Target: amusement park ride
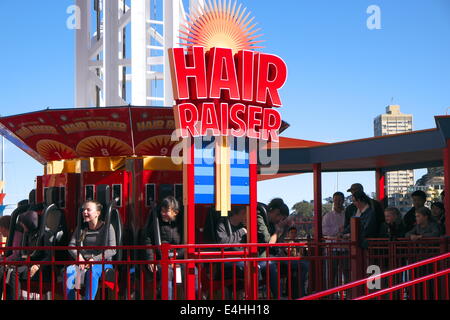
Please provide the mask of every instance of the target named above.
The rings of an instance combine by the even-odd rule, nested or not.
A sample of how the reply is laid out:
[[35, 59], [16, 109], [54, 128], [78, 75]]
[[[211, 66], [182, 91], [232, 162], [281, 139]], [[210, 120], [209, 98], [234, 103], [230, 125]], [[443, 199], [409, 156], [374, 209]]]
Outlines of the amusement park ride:
[[[257, 181], [263, 178], [258, 171], [258, 144], [251, 143], [256, 140], [276, 145], [284, 142], [312, 146], [324, 144], [278, 137], [287, 126], [277, 109], [283, 105], [278, 91], [287, 80], [287, 66], [279, 56], [257, 52], [260, 40], [249, 12], [234, 0], [189, 0], [189, 15], [181, 0], [75, 0], [79, 11], [79, 27], [76, 31], [75, 109], [51, 109], [0, 118], [0, 132], [10, 141], [44, 166], [44, 175], [37, 177], [36, 190], [29, 203], [55, 204], [63, 211], [68, 233], [72, 233], [77, 225], [81, 204], [88, 199], [109, 199], [119, 216], [111, 220], [120, 231], [121, 245], [136, 245], [153, 209], [168, 195], [174, 195], [184, 206], [184, 245], [203, 244], [205, 221], [212, 207], [223, 216], [227, 215], [233, 205], [247, 206], [248, 243], [257, 244]], [[188, 287], [195, 288], [194, 264], [186, 264], [186, 282]], [[194, 299], [195, 289], [186, 294], [187, 299]], [[257, 254], [258, 247], [248, 247], [250, 254]], [[256, 268], [248, 280], [256, 282]], [[187, 247], [186, 257], [195, 252]], [[314, 166], [315, 174], [321, 166]], [[316, 213], [321, 212], [318, 204]]]
[[[233, 204], [250, 205], [250, 197], [256, 204], [256, 166], [255, 150], [249, 151], [249, 137], [278, 142], [278, 133], [287, 127], [277, 110], [270, 107], [281, 107], [281, 101], [278, 91], [286, 81], [287, 69], [283, 60], [276, 56], [252, 51], [258, 48], [257, 31], [245, 8], [233, 1], [217, 1], [190, 0], [188, 15], [182, 1], [119, 0], [115, 1], [75, 0], [80, 13], [76, 35], [76, 89], [74, 109], [47, 110], [0, 118], [2, 134], [17, 146], [44, 165], [44, 175], [37, 177], [35, 203], [45, 202], [47, 189], [57, 189], [60, 207], [64, 212], [69, 234], [76, 228], [78, 210], [84, 200], [97, 198], [97, 187], [108, 185], [116, 202], [124, 230], [124, 244], [134, 244], [153, 207], [167, 195], [173, 195], [185, 204], [185, 212], [196, 217], [185, 218], [189, 240], [185, 243], [202, 243], [201, 235], [207, 210], [206, 204], [213, 205], [225, 215]], [[231, 150], [244, 156], [244, 166], [239, 168], [220, 163], [209, 177], [217, 182], [198, 186], [191, 180], [199, 176], [192, 163], [173, 161], [173, 151], [184, 137], [216, 136], [216, 149], [221, 139], [222, 160], [231, 156], [227, 136], [248, 139], [243, 150]], [[233, 172], [240, 171], [240, 185], [231, 185]], [[185, 142], [177, 158], [189, 152]], [[256, 208], [251, 204], [252, 217], [256, 223]], [[256, 241], [256, 233], [252, 231], [250, 240]], [[199, 190], [210, 188], [204, 195]]]

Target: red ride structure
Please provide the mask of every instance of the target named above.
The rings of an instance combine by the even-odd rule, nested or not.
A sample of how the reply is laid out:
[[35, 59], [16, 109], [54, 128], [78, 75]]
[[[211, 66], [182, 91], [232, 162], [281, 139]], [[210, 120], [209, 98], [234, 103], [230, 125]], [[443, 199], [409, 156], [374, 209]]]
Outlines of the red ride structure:
[[[187, 49], [176, 48], [167, 21], [162, 23], [168, 31], [163, 38], [152, 28], [150, 34], [164, 46], [156, 47], [145, 42], [133, 42], [133, 75], [126, 77], [126, 59], [117, 59], [119, 44], [126, 46], [124, 27], [132, 18], [136, 26], [148, 23], [146, 14], [131, 14], [126, 5], [120, 10], [116, 1], [105, 1], [103, 32], [109, 35], [100, 37], [102, 26], [98, 23], [96, 37], [91, 40], [87, 1], [77, 0], [82, 12], [81, 26], [77, 33], [77, 101], [95, 100], [100, 108], [88, 108], [86, 102], [73, 109], [52, 109], [0, 118], [0, 132], [8, 139], [44, 166], [44, 174], [36, 178], [36, 189], [13, 213], [7, 246], [0, 249], [5, 257], [19, 249], [23, 258], [19, 261], [0, 260], [3, 294], [10, 283], [21, 284], [22, 292], [17, 292], [15, 299], [65, 299], [68, 281], [65, 269], [71, 265], [113, 265], [102, 273], [96, 299], [183, 299], [196, 300], [219, 299], [292, 299], [307, 295], [306, 299], [449, 299], [449, 268], [450, 196], [445, 197], [447, 235], [442, 237], [425, 239], [413, 242], [407, 239], [368, 239], [368, 247], [361, 247], [359, 218], [351, 218], [351, 239], [331, 242], [322, 236], [322, 172], [371, 171], [376, 172], [377, 200], [385, 204], [385, 175], [387, 171], [439, 166], [445, 167], [445, 194], [450, 195], [450, 116], [436, 116], [436, 129], [331, 144], [280, 137], [280, 133], [289, 126], [282, 121], [278, 108], [282, 105], [279, 91], [287, 79], [287, 66], [279, 56], [252, 51], [258, 42], [244, 13], [226, 1], [218, 7], [209, 3], [201, 10], [192, 11], [184, 33]], [[314, 203], [313, 238], [295, 239], [289, 243], [258, 243], [258, 215], [267, 220], [267, 213], [257, 200], [257, 181], [313, 172]], [[82, 220], [81, 205], [91, 198], [103, 204], [101, 219], [114, 229], [117, 246], [76, 247], [103, 251], [102, 261], [74, 261], [67, 256], [68, 240]], [[156, 207], [166, 196], [173, 196], [183, 204], [184, 244], [174, 245], [159, 242], [151, 246], [144, 246], [143, 234], [147, 232]], [[207, 243], [207, 234], [214, 233], [216, 225], [207, 221], [216, 215], [226, 216], [233, 206], [246, 206], [247, 243], [231, 244]], [[43, 247], [13, 247], [13, 241], [19, 216], [29, 211], [37, 211], [39, 215], [39, 236], [52, 232], [52, 245]], [[133, 79], [133, 101], [163, 101], [171, 107], [131, 106], [112, 107], [125, 104], [127, 78]], [[205, 160], [205, 145], [198, 147], [192, 137], [213, 136], [214, 164], [201, 166], [196, 160]], [[146, 83], [164, 79], [164, 97], [153, 97]], [[276, 171], [270, 168], [274, 164], [262, 161], [262, 150], [279, 154]], [[165, 1], [166, 19], [174, 20], [178, 1]], [[225, 161], [232, 158], [231, 154], [242, 154], [245, 161], [238, 170]], [[44, 261], [31, 261], [32, 253], [40, 250], [50, 252], [51, 259]], [[30, 270], [37, 266], [49, 270], [48, 277], [33, 277]], [[145, 39], [149, 30], [133, 28], [133, 39]], [[164, 74], [147, 70], [148, 64], [160, 64], [163, 60]], [[368, 267], [377, 266], [382, 275], [366, 279]], [[230, 139], [244, 138], [245, 143], [242, 149], [230, 147]], [[167, 56], [147, 56], [147, 48], [168, 51]], [[25, 280], [12, 271], [21, 266], [29, 267]], [[105, 259], [104, 251], [115, 248], [116, 252], [111, 262]], [[380, 286], [369, 289], [368, 284], [380, 277]], [[91, 288], [80, 287], [76, 290], [78, 298]], [[220, 33], [211, 35], [207, 28], [209, 23]], [[153, 260], [145, 259], [145, 250], [152, 252]], [[100, 7], [96, 7], [98, 22], [102, 18]], [[117, 80], [119, 68], [123, 68], [124, 76]], [[136, 13], [144, 9], [136, 3]], [[270, 255], [275, 249], [283, 254]], [[231, 264], [230, 275], [224, 270]], [[87, 58], [98, 56], [96, 62]]]

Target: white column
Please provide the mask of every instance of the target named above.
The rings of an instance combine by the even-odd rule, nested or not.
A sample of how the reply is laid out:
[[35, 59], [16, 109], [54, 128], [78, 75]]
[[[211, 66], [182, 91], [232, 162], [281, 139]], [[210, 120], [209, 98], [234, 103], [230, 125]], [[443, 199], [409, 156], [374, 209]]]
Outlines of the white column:
[[[1, 139], [2, 145], [1, 143], [2, 148], [1, 159], [1, 181], [5, 182], [5, 150], [4, 152], [5, 144], [5, 140], [3, 134]], [[5, 193], [4, 190], [4, 185], [3, 188], [3, 193]]]
[[146, 75], [147, 71], [147, 22], [148, 10], [147, 1], [143, 0], [131, 0], [131, 41], [132, 63], [132, 105], [141, 106], [147, 106], [147, 79]]
[[76, 0], [76, 4], [80, 9], [80, 29], [76, 29], [76, 48], [75, 55], [76, 59], [75, 63], [76, 67], [75, 74], [75, 107], [87, 107], [91, 104], [89, 93], [91, 92], [90, 88], [91, 84], [89, 74], [88, 64], [89, 58], [88, 54], [90, 46], [90, 34], [91, 0]]
[[173, 106], [173, 97], [171, 77], [171, 73], [169, 65], [168, 53], [168, 49], [171, 48], [177, 47], [176, 43], [180, 41], [178, 39], [180, 20], [179, 22], [180, 12], [180, 1], [175, 0], [173, 1], [164, 1], [164, 55], [165, 59], [164, 72], [164, 106], [170, 107]]
[[189, 8], [190, 12], [191, 12], [199, 7], [204, 8], [205, 2], [204, 0], [190, 0], [189, 3]]
[[104, 27], [104, 40], [103, 63], [103, 73], [104, 77], [103, 88], [103, 97], [102, 106], [114, 106], [123, 104], [119, 96], [119, 89], [120, 85], [119, 78], [119, 69], [118, 65], [119, 53], [119, 0], [107, 0], [103, 1]]

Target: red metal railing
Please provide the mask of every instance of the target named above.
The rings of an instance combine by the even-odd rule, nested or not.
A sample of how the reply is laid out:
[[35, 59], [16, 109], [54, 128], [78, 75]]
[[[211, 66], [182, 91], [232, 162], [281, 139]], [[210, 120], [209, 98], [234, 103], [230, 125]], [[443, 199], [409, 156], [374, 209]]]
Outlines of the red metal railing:
[[[365, 293], [353, 299], [357, 300], [365, 300], [375, 298], [381, 299], [382, 297], [389, 300], [396, 299], [409, 299], [413, 300], [422, 299], [428, 300], [429, 299], [442, 299], [449, 300], [449, 288], [448, 275], [450, 271], [449, 265], [450, 253], [446, 253], [441, 255], [377, 275], [372, 276], [366, 279], [362, 279], [339, 287], [301, 298], [300, 300], [316, 300], [338, 295], [343, 298], [348, 291], [351, 290], [358, 292], [364, 291]], [[401, 281], [397, 284], [393, 283], [399, 275], [405, 275], [411, 273], [411, 280], [407, 281]], [[387, 284], [387, 288], [383, 289], [379, 288], [373, 289], [369, 289], [370, 285], [377, 281], [381, 284]], [[419, 268], [428, 267], [433, 267], [428, 270], [429, 274], [417, 277]], [[433, 281], [428, 286], [428, 281]], [[417, 288], [420, 284], [422, 288]], [[407, 292], [406, 288], [411, 289]], [[378, 290], [374, 292], [369, 292], [371, 291]]]
[[[64, 300], [69, 298], [67, 294], [68, 280], [66, 268], [72, 265], [113, 265], [113, 271], [102, 272], [96, 299], [128, 300], [161, 299], [186, 299], [188, 291], [196, 299], [295, 299], [308, 294], [319, 293], [321, 298], [335, 299], [354, 298], [362, 296], [364, 292], [358, 294], [357, 290], [365, 290], [355, 286], [348, 286], [350, 281], [359, 280], [366, 284], [366, 266], [378, 263], [382, 272], [393, 269], [385, 269], [405, 262], [412, 263], [421, 257], [413, 251], [420, 245], [429, 251], [423, 253], [422, 257], [448, 252], [448, 238], [414, 241], [382, 241], [370, 242], [369, 250], [355, 251], [360, 246], [354, 241], [317, 242], [311, 241], [292, 243], [266, 244], [180, 245], [101, 247], [84, 247], [75, 249], [86, 249], [103, 250], [111, 249], [122, 250], [122, 261], [106, 261], [88, 262], [61, 260], [59, 254], [75, 247], [7, 248], [10, 251], [19, 249], [28, 252], [39, 250], [51, 250], [51, 261], [34, 262], [29, 260], [10, 262], [0, 259], [0, 274], [3, 299], [7, 298], [7, 287], [14, 283], [16, 287], [20, 284], [23, 291], [36, 293], [37, 298]], [[442, 261], [436, 265], [414, 268], [399, 272], [384, 280], [383, 287], [393, 287], [406, 280], [415, 280], [415, 285], [405, 291], [409, 297], [418, 297], [423, 294], [422, 283], [418, 283], [416, 279], [442, 271]], [[31, 277], [29, 268], [20, 274], [11, 272], [20, 267], [30, 267], [36, 264], [46, 271]], [[438, 285], [427, 286], [433, 291], [433, 297], [446, 297], [438, 278]], [[154, 252], [155, 260], [147, 261], [143, 253], [146, 249]], [[81, 298], [86, 290], [92, 291], [90, 287], [76, 290], [76, 298]], [[195, 286], [188, 286], [187, 276], [195, 276]], [[283, 256], [271, 256], [274, 250], [280, 250]], [[186, 251], [187, 255], [177, 255], [176, 251]], [[149, 270], [148, 264], [154, 265], [156, 271]], [[392, 292], [392, 298], [399, 298], [398, 293]], [[20, 297], [20, 292], [16, 292], [14, 299]], [[300, 252], [300, 256], [293, 256], [295, 251]], [[10, 281], [5, 283], [9, 271]], [[266, 257], [259, 256], [264, 250]], [[338, 290], [326, 291], [339, 286]], [[27, 293], [26, 299], [33, 298]], [[0, 252], [5, 252], [5, 248], [0, 248]]]
[[[32, 262], [29, 258], [22, 261], [0, 261], [3, 293], [12, 282], [16, 288], [20, 285], [22, 290], [37, 293], [41, 299], [46, 295], [54, 299], [67, 299], [67, 274], [63, 271], [70, 265], [112, 265], [115, 270], [113, 279], [107, 278], [104, 273], [99, 283], [98, 299], [175, 299], [184, 298], [188, 290], [195, 290], [196, 299], [250, 298], [251, 286], [256, 286], [260, 298], [294, 298], [299, 296], [307, 281], [313, 289], [320, 290], [319, 286], [314, 289], [314, 273], [308, 272], [312, 266], [322, 264], [330, 258], [316, 255], [318, 248], [305, 242], [284, 244], [194, 245], [129, 246], [113, 247], [51, 247], [38, 247], [8, 248], [8, 250], [20, 250], [28, 252], [39, 250], [51, 250], [51, 261]], [[105, 250], [110, 249], [123, 250], [123, 261], [60, 261], [56, 259], [58, 251], [70, 250]], [[159, 260], [148, 261], [139, 257], [143, 250], [151, 250], [161, 256]], [[183, 280], [180, 285], [180, 276], [184, 279], [193, 272], [196, 276], [196, 288], [187, 288]], [[34, 264], [47, 271], [32, 277], [30, 270]], [[175, 251], [180, 250], [190, 251], [189, 256], [176, 258]], [[282, 250], [285, 256], [270, 257], [270, 251], [276, 249]], [[256, 283], [250, 284], [247, 280], [249, 271], [256, 276]], [[290, 256], [293, 250], [305, 250], [302, 257]], [[146, 267], [150, 264], [156, 265], [157, 272], [152, 272]], [[13, 278], [6, 284], [7, 272], [12, 272]], [[267, 257], [259, 257], [257, 251], [265, 251]], [[22, 273], [11, 271], [28, 266]], [[331, 244], [319, 244], [319, 249], [329, 247]], [[349, 259], [345, 256], [335, 256], [331, 259]], [[13, 299], [19, 298], [21, 292], [16, 292]], [[83, 291], [77, 290], [78, 299]], [[7, 298], [5, 293], [2, 298]]]

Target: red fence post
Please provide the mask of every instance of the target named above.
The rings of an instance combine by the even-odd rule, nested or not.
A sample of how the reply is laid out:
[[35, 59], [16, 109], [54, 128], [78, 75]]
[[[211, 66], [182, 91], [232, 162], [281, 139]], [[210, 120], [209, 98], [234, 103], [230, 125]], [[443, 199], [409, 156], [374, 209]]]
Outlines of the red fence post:
[[[320, 243], [322, 239], [322, 197], [321, 164], [316, 162], [313, 166], [314, 204], [314, 237], [316, 248], [316, 256], [320, 257], [322, 255]], [[323, 261], [319, 259], [320, 260], [315, 260], [316, 272], [316, 280], [315, 287], [316, 291], [323, 291]]]
[[446, 147], [443, 151], [444, 173], [444, 186], [445, 196], [444, 200], [445, 212], [446, 235], [449, 236], [450, 234], [450, 143], [448, 138], [446, 142]]
[[[185, 244], [196, 244], [196, 232], [195, 225], [196, 221], [195, 216], [195, 202], [194, 163], [194, 138], [186, 139], [185, 138], [183, 151], [185, 154], [185, 161], [183, 164], [183, 183], [186, 188], [183, 188], [185, 209], [184, 218], [184, 236]], [[196, 300], [196, 291], [195, 287], [196, 283], [195, 270], [195, 263], [187, 263], [185, 273], [185, 283], [186, 281], [185, 290], [185, 300]], [[189, 247], [185, 251], [185, 258], [188, 259], [192, 258], [195, 250]], [[176, 290], [176, 283], [174, 286], [174, 290]]]
[[[258, 243], [257, 231], [258, 229], [257, 222], [257, 148], [256, 141], [250, 138], [249, 145], [249, 167], [250, 199], [250, 204], [247, 208], [247, 232], [248, 230], [247, 239], [248, 243]], [[246, 264], [245, 285], [245, 291], [248, 299], [255, 300], [258, 298], [258, 267], [256, 262], [250, 262]], [[247, 249], [250, 257], [258, 257], [258, 248], [253, 246]]]
[[[438, 281], [440, 289], [440, 297], [445, 297], [445, 292], [447, 287], [448, 290], [448, 282], [447, 277], [441, 277], [439, 281]], [[449, 252], [448, 244], [449, 240], [445, 237], [441, 237], [440, 240], [440, 254], [444, 254], [448, 252]], [[446, 262], [445, 260], [439, 262], [439, 268], [442, 270], [446, 268]]]
[[387, 207], [387, 201], [385, 191], [385, 177], [386, 177], [385, 173], [382, 168], [377, 168], [376, 171], [376, 191], [377, 199], [380, 203], [383, 209]]
[[[171, 247], [167, 244], [161, 244], [160, 249], [161, 247], [161, 259], [160, 263], [161, 267], [161, 299], [164, 300], [168, 300], [169, 296], [168, 287], [169, 289], [169, 281], [171, 281], [174, 279], [169, 279], [169, 247]], [[176, 290], [176, 287], [172, 288]]]
[[[364, 272], [364, 265], [363, 250], [360, 246], [360, 218], [352, 217], [350, 222], [351, 226], [351, 239], [352, 243], [351, 248], [351, 282], [353, 282], [363, 278]], [[362, 294], [361, 288], [356, 287], [352, 289], [352, 297], [355, 298]]]
[[317, 163], [313, 164], [314, 186], [314, 237], [316, 242], [320, 242], [322, 238], [322, 201], [321, 178], [321, 163]]

